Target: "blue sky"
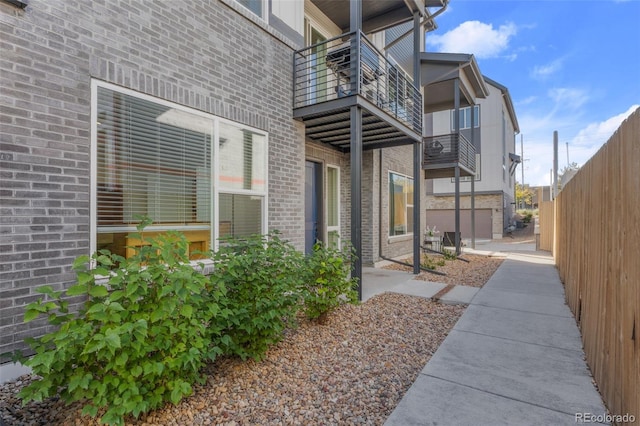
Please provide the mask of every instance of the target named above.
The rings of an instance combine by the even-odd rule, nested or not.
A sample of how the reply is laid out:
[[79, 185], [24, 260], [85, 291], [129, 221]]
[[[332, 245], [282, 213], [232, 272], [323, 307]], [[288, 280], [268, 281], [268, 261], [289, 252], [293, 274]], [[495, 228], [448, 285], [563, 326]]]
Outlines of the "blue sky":
[[[474, 54], [483, 74], [508, 87], [514, 104], [524, 142], [525, 184], [548, 185], [553, 161], [553, 130], [559, 131], [559, 169], [567, 165], [567, 142], [569, 149], [569, 161], [582, 165], [603, 145], [628, 115], [640, 106], [640, 0], [451, 0], [447, 11], [436, 19], [438, 29], [427, 34], [427, 51]], [[516, 151], [520, 155], [520, 135], [517, 135]], [[521, 181], [521, 171], [519, 167], [515, 176]]]

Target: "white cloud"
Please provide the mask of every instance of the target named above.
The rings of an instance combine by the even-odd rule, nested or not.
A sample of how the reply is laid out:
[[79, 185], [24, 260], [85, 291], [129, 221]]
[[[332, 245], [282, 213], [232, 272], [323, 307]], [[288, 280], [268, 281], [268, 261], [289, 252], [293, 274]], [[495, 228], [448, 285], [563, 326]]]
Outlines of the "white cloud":
[[582, 89], [572, 88], [566, 88], [553, 88], [549, 90], [547, 94], [553, 100], [555, 105], [554, 110], [576, 110], [583, 106], [589, 99], [588, 91]]
[[577, 133], [577, 135], [571, 140], [571, 145], [581, 146], [582, 147], [599, 149], [612, 135], [618, 128], [624, 120], [640, 106], [636, 104], [631, 106], [627, 111], [609, 118], [600, 122], [591, 123]]
[[[519, 118], [520, 126], [523, 132], [524, 138], [525, 172], [525, 183], [535, 185], [549, 185], [549, 171], [552, 166], [553, 158], [553, 130], [559, 130], [559, 169], [573, 161], [582, 166], [591, 158], [619, 127], [624, 120], [640, 105], [632, 105], [627, 111], [603, 120], [590, 123], [586, 123], [571, 114], [562, 114], [562, 110], [548, 115], [524, 114]], [[515, 149], [519, 154], [520, 147], [518, 142]]]
[[[427, 36], [427, 44], [434, 46], [439, 52], [458, 53], [470, 53], [479, 58], [492, 58], [500, 56], [508, 47], [510, 39], [517, 33], [517, 26], [511, 22], [494, 29], [493, 24], [489, 24], [478, 21], [467, 21], [442, 35], [435, 35]], [[513, 53], [507, 59], [513, 60]]]
[[526, 98], [518, 101], [516, 101], [516, 106], [523, 106], [531, 104], [537, 101], [538, 97], [536, 96], [530, 96]]
[[563, 59], [558, 59], [544, 65], [535, 66], [531, 73], [532, 78], [540, 80], [543, 80], [556, 73], [562, 69], [563, 63]]

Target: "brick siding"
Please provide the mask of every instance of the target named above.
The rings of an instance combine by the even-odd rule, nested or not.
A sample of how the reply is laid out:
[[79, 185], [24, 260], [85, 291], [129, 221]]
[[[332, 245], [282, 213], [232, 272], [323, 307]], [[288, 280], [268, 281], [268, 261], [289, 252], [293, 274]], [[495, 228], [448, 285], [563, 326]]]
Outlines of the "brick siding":
[[70, 266], [75, 257], [89, 252], [90, 230], [90, 137], [91, 79], [95, 78], [207, 112], [269, 132], [269, 229], [278, 229], [301, 250], [304, 243], [304, 126], [292, 119], [292, 43], [219, 1], [59, 0], [31, 0], [25, 12], [0, 1], [0, 109], [0, 353], [20, 347], [23, 337], [41, 335], [48, 327], [41, 321], [22, 324], [23, 306], [35, 299], [34, 288], [47, 284], [59, 289], [70, 286], [76, 278]]

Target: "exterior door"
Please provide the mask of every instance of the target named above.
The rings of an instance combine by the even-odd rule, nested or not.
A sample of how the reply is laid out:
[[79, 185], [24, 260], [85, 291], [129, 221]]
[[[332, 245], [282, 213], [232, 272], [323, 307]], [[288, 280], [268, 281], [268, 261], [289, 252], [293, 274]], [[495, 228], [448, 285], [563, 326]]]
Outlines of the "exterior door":
[[306, 170], [305, 177], [305, 254], [312, 254], [313, 246], [318, 240], [322, 240], [322, 165], [319, 163], [307, 161], [305, 169]]
[[[312, 48], [309, 57], [309, 77], [308, 82], [309, 94], [309, 103], [314, 104], [320, 102], [325, 101], [327, 97], [327, 79], [326, 52], [327, 46], [324, 44]], [[306, 46], [312, 46], [328, 39], [317, 29], [312, 25], [310, 21], [305, 19], [305, 42]]]

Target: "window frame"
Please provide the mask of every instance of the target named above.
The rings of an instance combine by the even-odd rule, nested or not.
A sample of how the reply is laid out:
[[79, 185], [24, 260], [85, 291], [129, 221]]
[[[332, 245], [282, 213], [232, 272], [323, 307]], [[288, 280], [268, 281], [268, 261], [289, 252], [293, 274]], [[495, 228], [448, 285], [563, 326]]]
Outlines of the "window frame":
[[[339, 166], [331, 164], [326, 164], [325, 177], [326, 182], [325, 185], [326, 189], [325, 216], [326, 219], [325, 236], [324, 240], [328, 246], [329, 240], [329, 234], [332, 232], [337, 232], [338, 237], [337, 242], [337, 248], [341, 250], [341, 241], [342, 239], [340, 234], [341, 230], [340, 226], [341, 226], [340, 214], [341, 210], [341, 187], [340, 183], [341, 175], [341, 171]], [[336, 215], [337, 225], [329, 225], [329, 169], [335, 170], [336, 176], [335, 182], [336, 202]]]
[[[459, 130], [471, 129], [471, 116], [469, 115], [467, 120], [467, 115], [471, 110], [471, 106], [465, 107], [459, 109], [460, 114], [460, 118], [461, 124]], [[480, 105], [473, 105], [474, 113], [477, 111], [477, 118], [474, 122], [474, 128], [480, 128]], [[450, 110], [450, 114], [451, 132], [455, 131], [455, 109]]]
[[[388, 230], [387, 234], [390, 239], [401, 238], [413, 235], [413, 227], [409, 228], [409, 222], [413, 220], [413, 218], [410, 219], [408, 211], [410, 206], [413, 210], [416, 207], [413, 203], [413, 197], [407, 194], [412, 194], [415, 189], [415, 182], [414, 178], [408, 175], [390, 170], [389, 169], [388, 174], [389, 199], [388, 202]], [[392, 228], [391, 224], [393, 212], [391, 199], [392, 175], [402, 177], [410, 181], [413, 186], [413, 191], [409, 193], [403, 193], [405, 196], [404, 221], [406, 225], [406, 231], [402, 234], [391, 234]]]
[[[261, 197], [261, 232], [266, 235], [268, 228], [268, 196], [269, 174], [268, 166], [269, 142], [269, 136], [268, 132], [170, 101], [97, 79], [91, 79], [90, 148], [90, 233], [89, 250], [91, 255], [97, 251], [98, 231], [98, 110], [97, 105], [99, 88], [105, 89], [199, 116], [211, 121], [213, 137], [211, 151], [211, 181], [209, 185], [211, 193], [210, 220], [209, 225], [180, 225], [176, 226], [156, 225], [147, 226], [146, 231], [168, 231], [203, 230], [210, 229], [210, 247], [213, 251], [219, 248], [219, 193], [257, 196]], [[219, 181], [220, 168], [219, 137], [220, 123], [223, 123], [261, 135], [265, 138], [265, 153], [263, 161], [265, 183], [262, 191], [243, 189], [221, 189]], [[134, 226], [109, 227], [115, 232], [137, 232]]]
[[261, 14], [258, 14], [243, 4], [238, 0], [233, 0], [235, 3], [239, 5], [242, 9], [246, 11], [252, 15], [257, 17], [264, 21], [264, 22], [268, 22], [267, 18], [268, 2], [267, 0], [260, 0], [261, 8]]

